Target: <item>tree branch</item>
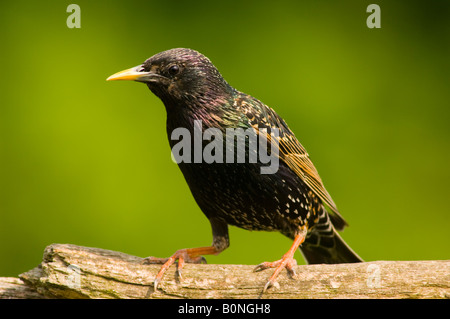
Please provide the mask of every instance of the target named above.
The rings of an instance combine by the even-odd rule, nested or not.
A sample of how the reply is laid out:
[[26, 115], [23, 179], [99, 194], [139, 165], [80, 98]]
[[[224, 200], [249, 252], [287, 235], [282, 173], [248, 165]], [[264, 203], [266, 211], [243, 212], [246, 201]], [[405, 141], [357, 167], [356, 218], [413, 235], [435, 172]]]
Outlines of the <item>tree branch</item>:
[[16, 278], [0, 278], [0, 298], [202, 298], [281, 298], [285, 299], [298, 298], [450, 298], [450, 261], [383, 261], [349, 264], [296, 266], [297, 278], [292, 279], [284, 272], [280, 274], [277, 284], [261, 296], [262, 289], [272, 273], [270, 270], [254, 273], [252, 265], [205, 265], [189, 264], [184, 267], [181, 282], [175, 280], [174, 267], [168, 270], [158, 287], [158, 291], [153, 291], [152, 281], [161, 267], [158, 265], [143, 265], [141, 258], [114, 251], [70, 245], [52, 244], [45, 249], [42, 264]]

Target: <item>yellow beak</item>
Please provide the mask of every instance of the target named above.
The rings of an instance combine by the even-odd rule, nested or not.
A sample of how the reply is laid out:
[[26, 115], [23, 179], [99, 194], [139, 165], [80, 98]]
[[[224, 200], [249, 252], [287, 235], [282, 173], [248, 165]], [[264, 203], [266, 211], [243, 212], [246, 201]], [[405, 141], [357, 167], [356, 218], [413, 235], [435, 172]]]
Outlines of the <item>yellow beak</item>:
[[139, 81], [139, 79], [147, 78], [150, 73], [151, 72], [139, 72], [138, 70], [142, 68], [142, 66], [140, 65], [129, 69], [118, 72], [108, 77], [106, 80], [107, 81], [124, 80]]

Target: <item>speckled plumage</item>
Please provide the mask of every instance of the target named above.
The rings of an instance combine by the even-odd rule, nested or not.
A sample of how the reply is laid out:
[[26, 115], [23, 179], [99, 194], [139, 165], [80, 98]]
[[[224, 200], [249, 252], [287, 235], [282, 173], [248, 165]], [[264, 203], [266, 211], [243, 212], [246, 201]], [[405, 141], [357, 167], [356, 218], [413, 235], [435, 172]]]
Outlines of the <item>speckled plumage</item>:
[[[273, 110], [258, 100], [235, 89], [226, 82], [208, 58], [194, 50], [186, 49], [174, 49], [155, 54], [135, 70], [145, 75], [134, 79], [147, 84], [151, 91], [161, 99], [167, 109], [167, 133], [170, 138], [172, 130], [181, 127], [186, 128], [192, 133], [194, 129], [194, 121], [201, 120], [204, 128], [218, 128], [226, 135], [226, 128], [253, 128], [257, 134], [264, 134], [262, 129], [267, 129], [269, 139], [276, 138], [269, 133], [275, 128], [279, 130], [277, 141], [279, 145], [279, 168], [275, 174], [260, 174], [261, 163], [179, 163], [180, 168], [198, 205], [211, 223], [213, 234], [213, 243], [210, 250], [188, 250], [170, 258], [196, 262], [200, 253], [218, 253], [229, 246], [227, 224], [250, 230], [277, 231], [293, 239], [303, 235], [301, 249], [306, 260], [310, 263], [326, 263], [357, 262], [362, 261], [345, 243], [336, 231], [344, 228], [346, 224], [318, 174], [306, 151], [281, 117]], [[177, 143], [169, 138], [169, 143], [172, 147]], [[236, 145], [225, 145], [224, 147], [236, 147]]]

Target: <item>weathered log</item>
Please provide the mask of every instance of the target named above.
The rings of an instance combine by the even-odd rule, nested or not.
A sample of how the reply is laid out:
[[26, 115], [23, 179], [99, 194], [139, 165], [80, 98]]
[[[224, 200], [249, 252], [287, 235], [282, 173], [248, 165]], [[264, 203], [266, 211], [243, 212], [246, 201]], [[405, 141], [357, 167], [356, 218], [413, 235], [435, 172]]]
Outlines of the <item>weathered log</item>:
[[170, 268], [155, 292], [152, 283], [161, 266], [157, 265], [142, 265], [142, 258], [115, 251], [64, 244], [52, 244], [45, 249], [42, 264], [16, 278], [0, 278], [0, 298], [194, 298], [280, 298], [284, 299], [301, 298], [450, 298], [450, 261], [381, 261], [350, 264], [296, 266], [297, 278], [290, 278], [286, 272], [281, 273], [276, 284], [261, 296], [261, 291], [273, 271], [253, 272], [253, 265], [187, 264], [183, 269], [183, 277], [178, 282], [174, 275], [175, 265]]
[[25, 284], [21, 279], [12, 277], [0, 277], [0, 299], [41, 299], [46, 298], [40, 294], [33, 288]]

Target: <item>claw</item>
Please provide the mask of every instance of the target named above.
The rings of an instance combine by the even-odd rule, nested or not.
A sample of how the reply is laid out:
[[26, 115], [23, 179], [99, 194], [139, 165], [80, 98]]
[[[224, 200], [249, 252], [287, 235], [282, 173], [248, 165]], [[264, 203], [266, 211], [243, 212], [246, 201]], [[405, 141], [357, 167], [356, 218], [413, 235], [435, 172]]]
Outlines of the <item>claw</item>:
[[297, 262], [294, 258], [292, 261], [292, 263], [288, 263], [286, 266], [286, 268], [290, 277], [293, 278], [295, 278], [297, 275], [294, 267], [297, 266]]
[[252, 271], [257, 272], [270, 268], [273, 268], [273, 266], [268, 265], [273, 263], [266, 262], [264, 262], [259, 264], [254, 268], [255, 269]]
[[263, 289], [262, 294], [264, 294], [267, 290], [268, 289], [273, 286], [273, 283], [270, 279], [265, 285]]
[[181, 282], [182, 278], [182, 268], [183, 268], [185, 263], [183, 258], [181, 257], [180, 257], [177, 264], [177, 267], [175, 275], [176, 275], [176, 280], [177, 282]]
[[145, 264], [163, 264], [167, 262], [169, 258], [159, 258], [151, 256], [149, 257], [143, 258], [142, 262], [140, 263]]
[[154, 291], [156, 291], [159, 283], [161, 280], [161, 278], [156, 277], [153, 283], [153, 287]]

